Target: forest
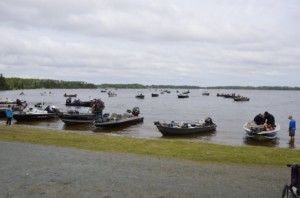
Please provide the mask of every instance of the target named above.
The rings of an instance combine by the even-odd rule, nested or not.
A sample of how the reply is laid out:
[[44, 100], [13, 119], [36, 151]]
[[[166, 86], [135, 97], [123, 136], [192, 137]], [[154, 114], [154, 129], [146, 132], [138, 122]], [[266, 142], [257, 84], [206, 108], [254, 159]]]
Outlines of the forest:
[[29, 89], [33, 89], [48, 88], [55, 89], [55, 88], [59, 89], [63, 89], [90, 88], [97, 88], [97, 86], [93, 84], [80, 81], [64, 81], [60, 80], [42, 79], [33, 79], [13, 78], [5, 78], [1, 73], [0, 78], [0, 90], [12, 90]]
[[39, 89], [43, 88], [56, 89], [95, 89], [99, 88], [104, 89], [110, 88], [123, 89], [147, 89], [151, 88], [156, 89], [228, 89], [259, 90], [300, 90], [300, 87], [276, 86], [215, 86], [207, 87], [184, 85], [145, 85], [134, 83], [136, 84], [102, 84], [96, 85], [91, 83], [87, 83], [82, 81], [65, 81], [61, 80], [41, 79], [30, 79], [20, 78], [14, 77], [6, 78], [0, 73], [0, 90], [11, 90], [34, 89]]

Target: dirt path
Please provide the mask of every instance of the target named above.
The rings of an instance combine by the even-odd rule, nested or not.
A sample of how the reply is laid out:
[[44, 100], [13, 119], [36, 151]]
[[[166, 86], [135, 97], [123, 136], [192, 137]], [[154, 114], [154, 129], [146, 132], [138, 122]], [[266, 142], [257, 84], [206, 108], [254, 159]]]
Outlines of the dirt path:
[[5, 142], [0, 142], [0, 197], [12, 197], [21, 198], [25, 197], [78, 198], [83, 198], [88, 197], [97, 198], [108, 197], [112, 198], [119, 197], [168, 197], [166, 198], [181, 197], [195, 198], [203, 197], [207, 198], [212, 197], [226, 197], [230, 198], [239, 197], [251, 197], [256, 198], [260, 197], [269, 198], [280, 197], [283, 184], [289, 180], [289, 169], [284, 167], [280, 168], [268, 167], [211, 164], [204, 163], [202, 164], [186, 161], [161, 159], [161, 158], [137, 156], [136, 155], [88, 151], [48, 146], [19, 143]]

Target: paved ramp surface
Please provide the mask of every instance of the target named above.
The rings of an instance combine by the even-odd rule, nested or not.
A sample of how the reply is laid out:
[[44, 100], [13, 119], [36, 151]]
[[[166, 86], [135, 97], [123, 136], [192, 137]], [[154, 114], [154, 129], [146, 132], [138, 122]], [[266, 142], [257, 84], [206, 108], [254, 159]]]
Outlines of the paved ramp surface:
[[0, 142], [0, 197], [15, 198], [39, 197], [60, 198], [82, 198], [89, 197], [93, 198], [138, 197], [164, 197], [168, 198], [179, 197], [195, 198], [224, 197], [251, 197], [256, 198], [260, 197], [267, 198], [280, 197], [282, 188], [285, 183], [289, 181], [290, 170], [285, 167], [281, 168], [237, 165], [226, 165], [202, 163], [197, 163], [188, 161], [174, 160], [125, 154], [102, 152], [97, 152], [49, 146], [20, 143], [6, 142]]

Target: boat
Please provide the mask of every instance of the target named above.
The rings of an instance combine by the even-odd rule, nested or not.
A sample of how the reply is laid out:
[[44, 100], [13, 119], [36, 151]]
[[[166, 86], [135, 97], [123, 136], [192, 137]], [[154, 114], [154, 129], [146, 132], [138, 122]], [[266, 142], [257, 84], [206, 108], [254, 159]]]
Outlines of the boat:
[[182, 94], [178, 94], [177, 97], [180, 98], [189, 98], [189, 95], [184, 93], [180, 93]]
[[72, 98], [68, 97], [70, 98], [66, 99], [66, 103], [64, 104], [67, 106], [75, 106], [88, 107], [92, 107], [93, 104], [95, 100], [85, 101], [81, 101], [80, 99], [76, 99], [72, 101]]
[[110, 97], [114, 97], [118, 95], [116, 93], [112, 91], [108, 91], [108, 96]]
[[142, 93], [139, 94], [134, 97], [141, 99], [144, 99], [145, 97], [146, 96], [142, 94]]
[[126, 125], [130, 125], [139, 123], [143, 122], [144, 117], [139, 116], [140, 111], [138, 107], [134, 107], [132, 111], [131, 110], [127, 110], [127, 112], [123, 114], [118, 114], [114, 113], [110, 115], [108, 114], [104, 114], [103, 117], [98, 120], [96, 120], [94, 121], [94, 125], [95, 127], [104, 128], [110, 128], [122, 126]]
[[6, 115], [5, 110], [8, 109], [9, 104], [14, 112], [23, 111], [27, 106], [27, 102], [23, 100], [18, 99], [14, 100], [15, 99], [10, 99], [6, 98], [5, 100], [0, 99], [0, 117], [5, 117]]
[[209, 96], [211, 94], [209, 92], [205, 91], [203, 91], [202, 94], [204, 96]]
[[151, 96], [154, 97], [158, 97], [160, 95], [157, 93], [152, 93]]
[[277, 122], [276, 125], [275, 123], [276, 127], [270, 130], [271, 129], [267, 129], [267, 131], [263, 125], [256, 125], [254, 121], [249, 121], [251, 122], [246, 122], [243, 127], [246, 132], [246, 136], [250, 138], [252, 138], [260, 140], [273, 139], [277, 137], [278, 131], [280, 130], [280, 126]]
[[189, 89], [188, 91], [182, 92], [184, 94], [189, 94], [190, 93]]
[[52, 96], [54, 94], [50, 91], [48, 92], [44, 91], [46, 92], [41, 92], [41, 96]]
[[81, 112], [77, 110], [70, 110], [66, 112], [59, 112], [58, 110], [57, 114], [58, 116], [61, 120], [63, 122], [66, 124], [73, 124], [71, 125], [78, 124], [92, 124], [94, 120], [94, 115], [91, 111], [85, 112]]
[[208, 118], [207, 117], [203, 122], [202, 120], [198, 122], [175, 122], [173, 121], [169, 123], [162, 123], [158, 121], [155, 121], [154, 124], [162, 134], [162, 135], [167, 136], [185, 135], [189, 135], [203, 133], [208, 132], [215, 131], [217, 126], [212, 120], [209, 116]]
[[57, 118], [57, 115], [55, 111], [55, 107], [53, 107], [47, 106], [44, 110], [37, 108], [30, 108], [26, 111], [22, 111], [14, 113], [13, 118], [18, 121], [31, 121], [46, 120], [54, 118]]
[[234, 98], [233, 97], [234, 101], [249, 101], [250, 99], [250, 98], [242, 96], [238, 96]]
[[77, 94], [69, 94], [65, 93], [64, 96], [65, 97], [77, 97]]

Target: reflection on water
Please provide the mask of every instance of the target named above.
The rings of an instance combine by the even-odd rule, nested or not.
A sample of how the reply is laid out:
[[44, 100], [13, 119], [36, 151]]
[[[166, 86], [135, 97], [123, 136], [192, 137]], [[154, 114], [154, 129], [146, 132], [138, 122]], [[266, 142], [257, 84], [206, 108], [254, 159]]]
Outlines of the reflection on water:
[[291, 138], [288, 144], [290, 146], [288, 147], [292, 149], [295, 148], [295, 140]]
[[[101, 98], [105, 103], [104, 113], [115, 113], [122, 114], [134, 107], [139, 107], [141, 111], [140, 116], [144, 116], [144, 122], [136, 125], [107, 129], [96, 128], [92, 125], [66, 125], [59, 119], [54, 119], [50, 121], [28, 122], [19, 122], [13, 121], [12, 124], [25, 125], [48, 128], [67, 131], [73, 131], [81, 133], [101, 134], [102, 133], [121, 136], [130, 137], [154, 139], [184, 139], [196, 141], [205, 141], [215, 143], [230, 145], [251, 145], [274, 147], [293, 148], [300, 149], [300, 144], [297, 137], [294, 143], [289, 143], [290, 139], [287, 132], [289, 120], [287, 119], [288, 115], [293, 115], [294, 119], [300, 118], [300, 112], [295, 110], [295, 107], [300, 106], [300, 91], [294, 91], [238, 90], [209, 90], [210, 96], [202, 96], [202, 90], [190, 90], [190, 97], [185, 99], [178, 99], [176, 90], [171, 90], [171, 94], [165, 93], [158, 96], [152, 99], [151, 94], [156, 90], [129, 90], [125, 89], [113, 91], [117, 93], [117, 97], [108, 97], [108, 93], [103, 93], [98, 89], [41, 89], [37, 90], [24, 90], [0, 91], [0, 98], [17, 98], [28, 101], [28, 108], [39, 102], [43, 102], [47, 105], [53, 105], [63, 112], [73, 109], [82, 112], [86, 112], [90, 110], [89, 108], [72, 107], [65, 107], [66, 98], [62, 95], [66, 93], [75, 93], [83, 102], [95, 98]], [[166, 122], [175, 121], [196, 121], [203, 120], [207, 117], [211, 117], [217, 125], [217, 131], [196, 135], [180, 137], [165, 137], [161, 134], [153, 123], [156, 121]], [[253, 119], [256, 114], [268, 111], [274, 115], [277, 122], [281, 124], [281, 129], [278, 134], [278, 140], [264, 142], [246, 139], [244, 138], [243, 124]], [[218, 93], [236, 93], [250, 98], [249, 102], [235, 102], [231, 99], [227, 99], [215, 96]], [[139, 91], [145, 95], [145, 99], [136, 99], [135, 96]], [[40, 95], [44, 92], [51, 91], [52, 95], [44, 96]], [[0, 120], [1, 124], [5, 123], [5, 120]], [[25, 95], [18, 95], [23, 91]], [[160, 94], [160, 89], [155, 91]], [[181, 92], [187, 90], [178, 90]]]
[[43, 127], [52, 128], [58, 125], [56, 124], [61, 121], [60, 120], [59, 118], [50, 118], [46, 120], [32, 121], [14, 121], [14, 124], [17, 125], [25, 125], [37, 127]]
[[90, 131], [94, 129], [92, 128], [94, 128], [92, 124], [63, 124], [63, 125], [62, 129], [65, 130], [80, 131]]
[[248, 137], [244, 137], [244, 142], [246, 145], [257, 146], [258, 146], [275, 147], [279, 145], [279, 139], [278, 137], [273, 139], [271, 139], [259, 140]]
[[177, 136], [176, 135], [172, 136], [163, 136], [160, 138], [165, 139], [187, 139], [191, 140], [194, 139], [206, 141], [211, 140], [212, 137], [215, 136], [216, 136], [216, 131], [211, 131], [207, 132], [204, 132], [196, 134], [185, 135], [181, 135]]

